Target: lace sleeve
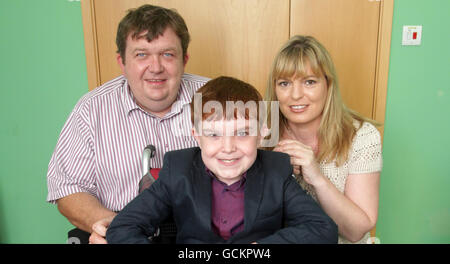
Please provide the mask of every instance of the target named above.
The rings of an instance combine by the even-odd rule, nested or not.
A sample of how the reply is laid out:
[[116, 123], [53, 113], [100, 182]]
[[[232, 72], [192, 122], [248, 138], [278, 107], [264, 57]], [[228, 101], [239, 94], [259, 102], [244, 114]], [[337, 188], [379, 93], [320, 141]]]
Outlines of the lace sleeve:
[[351, 174], [370, 173], [374, 172], [381, 171], [382, 167], [382, 158], [381, 141], [381, 137], [379, 132], [372, 124], [365, 122], [357, 132], [353, 141], [352, 148], [349, 159], [349, 173]]

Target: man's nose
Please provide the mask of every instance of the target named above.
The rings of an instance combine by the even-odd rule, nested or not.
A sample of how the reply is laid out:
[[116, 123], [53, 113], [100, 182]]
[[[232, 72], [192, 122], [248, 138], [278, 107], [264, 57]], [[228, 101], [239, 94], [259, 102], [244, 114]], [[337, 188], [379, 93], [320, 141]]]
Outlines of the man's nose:
[[155, 55], [156, 56], [151, 56], [149, 60], [148, 69], [151, 73], [159, 73], [163, 71], [163, 65], [161, 64], [160, 57]]
[[235, 152], [236, 148], [234, 136], [223, 136], [223, 151], [227, 153]]

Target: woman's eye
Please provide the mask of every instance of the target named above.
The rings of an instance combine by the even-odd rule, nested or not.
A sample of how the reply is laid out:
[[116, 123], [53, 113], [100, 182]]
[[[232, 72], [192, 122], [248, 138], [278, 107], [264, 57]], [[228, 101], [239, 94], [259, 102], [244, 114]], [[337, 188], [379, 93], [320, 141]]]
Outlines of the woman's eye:
[[285, 87], [289, 84], [287, 81], [278, 81], [277, 84], [278, 86]]
[[311, 79], [309, 79], [305, 81], [305, 84], [310, 86], [316, 84], [316, 81]]

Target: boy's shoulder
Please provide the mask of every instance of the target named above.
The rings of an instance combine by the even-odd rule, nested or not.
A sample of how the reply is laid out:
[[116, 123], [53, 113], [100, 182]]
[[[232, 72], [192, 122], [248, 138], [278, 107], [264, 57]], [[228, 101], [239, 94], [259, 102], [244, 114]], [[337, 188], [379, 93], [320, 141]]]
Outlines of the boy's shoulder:
[[199, 147], [192, 147], [190, 148], [185, 148], [177, 150], [168, 151], [165, 155], [168, 155], [172, 157], [185, 157], [187, 158], [191, 156], [195, 156], [195, 154], [200, 152], [201, 151]]
[[260, 159], [267, 160], [274, 160], [272, 159], [279, 160], [284, 160], [289, 159], [289, 155], [285, 153], [273, 151], [258, 149], [258, 156]]
[[170, 151], [166, 152], [164, 159], [168, 159], [169, 162], [176, 162], [177, 166], [177, 167], [186, 166], [192, 166], [193, 164], [193, 160], [195, 160], [197, 156], [199, 156], [201, 152], [200, 148], [198, 147], [191, 147], [193, 148], [188, 148]]
[[290, 159], [289, 155], [285, 153], [258, 149], [258, 153], [257, 160], [261, 165], [263, 170], [270, 173], [274, 175], [279, 175], [284, 176], [292, 174], [292, 168], [290, 163]]

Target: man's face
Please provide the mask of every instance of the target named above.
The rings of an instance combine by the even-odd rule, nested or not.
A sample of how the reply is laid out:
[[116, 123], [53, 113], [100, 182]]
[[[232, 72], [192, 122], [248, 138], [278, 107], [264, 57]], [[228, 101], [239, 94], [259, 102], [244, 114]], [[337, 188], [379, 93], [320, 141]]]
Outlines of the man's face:
[[119, 65], [128, 81], [132, 93], [138, 105], [148, 112], [161, 117], [170, 111], [172, 103], [176, 100], [180, 85], [181, 79], [188, 56], [183, 56], [183, 54], [180, 40], [171, 28], [167, 27], [163, 34], [149, 42], [145, 37], [146, 32], [142, 32], [137, 39], [132, 39], [131, 34], [127, 38], [125, 54], [125, 62], [119, 53], [117, 58]]
[[250, 127], [252, 122], [247, 121], [243, 118], [238, 119], [224, 120], [201, 121], [202, 125], [197, 129], [201, 129], [201, 135], [194, 127], [193, 134], [201, 149], [202, 159], [208, 169], [212, 171], [219, 180], [229, 185], [241, 179], [243, 174], [251, 167], [255, 160], [257, 155], [257, 146], [261, 136], [255, 136], [254, 130]]

